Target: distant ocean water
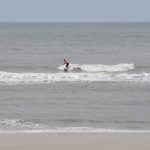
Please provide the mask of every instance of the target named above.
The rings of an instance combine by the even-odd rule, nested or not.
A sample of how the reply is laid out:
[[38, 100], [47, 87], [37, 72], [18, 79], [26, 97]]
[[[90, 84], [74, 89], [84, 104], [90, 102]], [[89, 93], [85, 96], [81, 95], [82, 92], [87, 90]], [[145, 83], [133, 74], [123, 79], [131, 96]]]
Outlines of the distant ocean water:
[[[150, 23], [0, 23], [0, 114], [0, 133], [40, 133], [49, 132], [53, 133], [58, 132], [81, 132], [104, 133], [150, 133], [150, 55]], [[70, 63], [68, 72], [64, 72], [63, 59], [68, 59]]]

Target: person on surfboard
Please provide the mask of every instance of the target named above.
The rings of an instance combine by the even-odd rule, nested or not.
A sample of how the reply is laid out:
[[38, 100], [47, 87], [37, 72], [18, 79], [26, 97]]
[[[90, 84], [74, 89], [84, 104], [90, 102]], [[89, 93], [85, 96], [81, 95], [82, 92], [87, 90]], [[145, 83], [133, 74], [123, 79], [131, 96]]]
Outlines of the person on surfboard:
[[65, 58], [64, 61], [64, 65], [66, 65], [66, 71], [68, 71], [69, 63]]

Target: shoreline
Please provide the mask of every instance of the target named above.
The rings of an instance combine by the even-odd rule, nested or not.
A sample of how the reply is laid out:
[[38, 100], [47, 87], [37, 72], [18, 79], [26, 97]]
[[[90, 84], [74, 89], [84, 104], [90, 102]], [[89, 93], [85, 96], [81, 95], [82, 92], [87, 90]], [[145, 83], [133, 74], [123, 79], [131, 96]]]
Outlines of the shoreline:
[[9, 134], [5, 133], [7, 134], [0, 134], [0, 149], [13, 150], [26, 150], [24, 149], [33, 150], [51, 150], [49, 149], [56, 150], [101, 150], [99, 149], [106, 150], [110, 150], [108, 149], [115, 150], [149, 150], [150, 148], [150, 143], [149, 138], [150, 140], [150, 134], [148, 133], [37, 133], [39, 134], [33, 133], [24, 133], [18, 134], [20, 133], [13, 134]]

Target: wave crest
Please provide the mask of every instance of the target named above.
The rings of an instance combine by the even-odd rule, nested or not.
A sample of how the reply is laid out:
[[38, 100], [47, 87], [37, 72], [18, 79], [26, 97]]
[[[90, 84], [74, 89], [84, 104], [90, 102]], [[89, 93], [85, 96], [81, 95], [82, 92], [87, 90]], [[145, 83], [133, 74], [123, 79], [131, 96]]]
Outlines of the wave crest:
[[[125, 64], [109, 65], [93, 64], [87, 65], [89, 64], [70, 64], [69, 66], [69, 70], [72, 71], [78, 71], [93, 72], [117, 72], [126, 71], [134, 69], [134, 64]], [[60, 70], [64, 70], [64, 65], [62, 65], [57, 68]]]

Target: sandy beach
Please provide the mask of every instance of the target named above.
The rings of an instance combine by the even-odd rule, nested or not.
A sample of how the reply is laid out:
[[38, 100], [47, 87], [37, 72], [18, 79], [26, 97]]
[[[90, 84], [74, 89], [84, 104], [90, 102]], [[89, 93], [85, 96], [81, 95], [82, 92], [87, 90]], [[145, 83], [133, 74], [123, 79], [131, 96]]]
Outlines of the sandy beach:
[[101, 134], [97, 134], [91, 133], [93, 134], [77, 133], [59, 133], [55, 134], [1, 134], [0, 137], [0, 149], [3, 150], [101, 150], [99, 149], [108, 150], [149, 150], [150, 148], [150, 134]]

